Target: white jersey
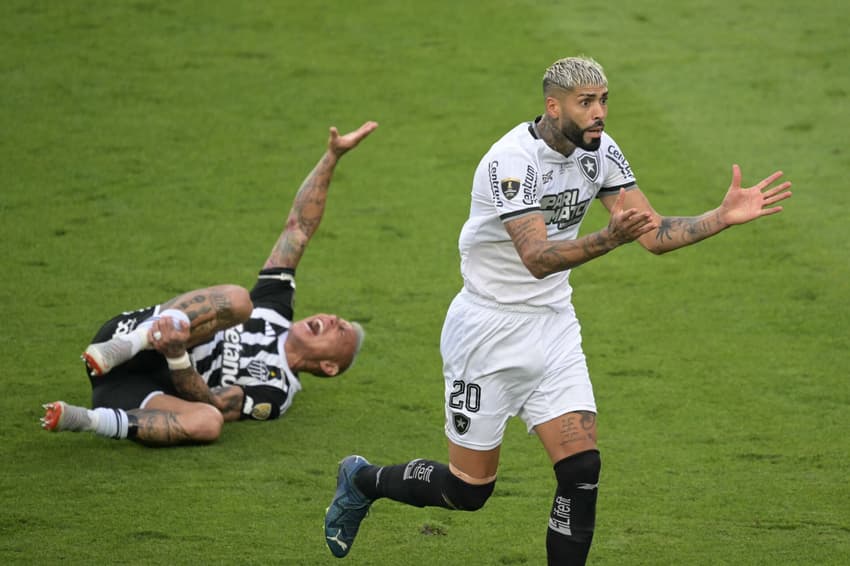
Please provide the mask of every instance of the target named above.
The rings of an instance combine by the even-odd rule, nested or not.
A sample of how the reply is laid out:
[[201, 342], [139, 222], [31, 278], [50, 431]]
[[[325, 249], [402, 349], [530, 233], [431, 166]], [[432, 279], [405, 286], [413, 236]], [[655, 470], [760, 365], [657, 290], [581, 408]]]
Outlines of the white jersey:
[[483, 298], [503, 304], [525, 304], [535, 306], [547, 306], [560, 311], [569, 305], [571, 294], [568, 271], [559, 272], [538, 280], [524, 266], [503, 223], [529, 213], [543, 213], [549, 241], [568, 240], [577, 238], [580, 225], [593, 198], [617, 193], [620, 189], [633, 187], [636, 183], [628, 162], [612, 138], [603, 132], [599, 150], [587, 151], [577, 148], [568, 158], [556, 152], [537, 136], [531, 122], [525, 122], [515, 127], [493, 145], [482, 158], [475, 172], [472, 187], [470, 215], [462, 229], [459, 240], [461, 267], [465, 290]]

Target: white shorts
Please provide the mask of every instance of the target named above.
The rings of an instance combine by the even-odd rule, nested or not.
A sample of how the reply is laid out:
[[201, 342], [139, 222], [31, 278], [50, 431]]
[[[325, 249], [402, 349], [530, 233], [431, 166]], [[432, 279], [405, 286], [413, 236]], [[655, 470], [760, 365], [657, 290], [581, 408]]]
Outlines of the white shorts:
[[596, 412], [596, 405], [581, 342], [580, 326], [573, 309], [557, 312], [549, 308], [498, 304], [463, 290], [456, 296], [448, 310], [441, 337], [441, 349], [445, 382], [446, 435], [454, 443], [473, 450], [490, 450], [501, 444], [508, 418], [518, 415], [525, 423], [530, 433], [536, 426], [569, 412], [580, 411]]

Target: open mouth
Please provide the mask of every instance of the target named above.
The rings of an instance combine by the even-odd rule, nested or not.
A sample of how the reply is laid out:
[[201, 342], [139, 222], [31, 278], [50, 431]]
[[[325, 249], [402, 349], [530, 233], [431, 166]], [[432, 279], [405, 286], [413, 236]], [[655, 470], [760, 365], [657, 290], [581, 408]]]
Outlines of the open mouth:
[[313, 334], [317, 336], [321, 333], [323, 328], [323, 322], [317, 318], [312, 320], [308, 323], [308, 327]]

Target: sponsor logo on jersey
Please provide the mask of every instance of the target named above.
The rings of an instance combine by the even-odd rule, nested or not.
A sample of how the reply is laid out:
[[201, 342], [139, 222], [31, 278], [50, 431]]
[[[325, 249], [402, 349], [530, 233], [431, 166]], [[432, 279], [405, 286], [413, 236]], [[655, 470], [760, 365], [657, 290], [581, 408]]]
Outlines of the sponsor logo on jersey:
[[239, 370], [239, 364], [242, 348], [241, 344], [240, 333], [235, 327], [231, 327], [224, 332], [223, 348], [222, 353], [221, 380], [222, 385], [232, 385], [237, 381]]
[[540, 206], [544, 216], [544, 220], [547, 225], [556, 224], [558, 229], [562, 230], [579, 223], [585, 214], [590, 204], [590, 199], [586, 199], [582, 201], [578, 201], [580, 193], [579, 189], [568, 189], [556, 195], [547, 195], [540, 199]]
[[470, 419], [464, 415], [460, 413], [452, 413], [452, 422], [454, 427], [458, 434], [462, 435], [466, 433], [469, 429], [470, 425]]
[[629, 164], [625, 157], [617, 147], [611, 145], [607, 147], [606, 158], [617, 166], [623, 176], [628, 177], [633, 177], [633, 173]]
[[528, 165], [525, 177], [522, 184], [523, 192], [523, 204], [527, 205], [531, 205], [535, 204], [536, 196], [537, 172], [532, 166]]
[[260, 403], [254, 406], [251, 412], [251, 417], [257, 420], [266, 420], [270, 417], [272, 410], [271, 404], [267, 402], [263, 402], [265, 403]]
[[589, 181], [594, 182], [597, 180], [599, 173], [599, 164], [595, 155], [587, 153], [580, 157], [578, 161], [581, 167], [581, 171]]
[[515, 178], [505, 178], [500, 181], [501, 190], [504, 195], [508, 200], [512, 200], [516, 195], [519, 191], [520, 185], [520, 180]]
[[504, 204], [501, 199], [499, 191], [500, 185], [498, 175], [498, 169], [499, 161], [493, 161], [488, 164], [489, 177], [493, 201], [495, 206], [501, 208]]
[[554, 170], [550, 170], [542, 175], [541, 180], [542, 180], [542, 184], [547, 184], [553, 180], [554, 174]]

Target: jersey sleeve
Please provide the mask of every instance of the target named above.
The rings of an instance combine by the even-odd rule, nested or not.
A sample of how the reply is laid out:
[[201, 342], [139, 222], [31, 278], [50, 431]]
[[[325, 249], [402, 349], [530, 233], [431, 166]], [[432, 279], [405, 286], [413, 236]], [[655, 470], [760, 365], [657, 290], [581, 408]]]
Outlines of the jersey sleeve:
[[272, 420], [276, 419], [281, 415], [283, 406], [287, 398], [287, 392], [277, 387], [266, 385], [252, 385], [248, 386], [242, 385], [244, 393], [243, 407], [240, 416], [240, 420], [250, 419], [257, 420]]
[[540, 209], [537, 191], [538, 179], [538, 170], [529, 155], [517, 148], [513, 150], [506, 149], [502, 151], [490, 154], [484, 163], [485, 167], [486, 179], [481, 179], [479, 187], [487, 187], [479, 193], [485, 197], [494, 208], [496, 213], [503, 222]]
[[295, 271], [291, 268], [271, 268], [261, 270], [256, 283], [250, 293], [254, 307], [263, 307], [271, 309], [279, 313], [287, 320], [292, 320], [294, 314], [293, 307], [295, 288]]
[[628, 161], [614, 140], [607, 136], [602, 149], [602, 157], [605, 161], [605, 175], [602, 181], [601, 187], [597, 196], [605, 196], [618, 193], [621, 188], [629, 189], [636, 185], [636, 180]]

